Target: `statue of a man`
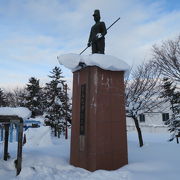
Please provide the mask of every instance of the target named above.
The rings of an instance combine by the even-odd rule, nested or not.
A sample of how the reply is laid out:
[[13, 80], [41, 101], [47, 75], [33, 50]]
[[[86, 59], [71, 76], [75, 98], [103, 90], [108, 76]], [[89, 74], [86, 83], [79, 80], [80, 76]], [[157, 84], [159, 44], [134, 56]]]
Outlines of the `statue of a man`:
[[95, 10], [93, 16], [94, 16], [95, 24], [93, 25], [91, 29], [89, 38], [88, 43], [88, 47], [91, 46], [92, 46], [92, 54], [96, 53], [103, 54], [104, 54], [105, 48], [105, 37], [104, 37], [107, 33], [107, 32], [106, 28], [105, 23], [100, 21], [100, 12], [99, 10]]

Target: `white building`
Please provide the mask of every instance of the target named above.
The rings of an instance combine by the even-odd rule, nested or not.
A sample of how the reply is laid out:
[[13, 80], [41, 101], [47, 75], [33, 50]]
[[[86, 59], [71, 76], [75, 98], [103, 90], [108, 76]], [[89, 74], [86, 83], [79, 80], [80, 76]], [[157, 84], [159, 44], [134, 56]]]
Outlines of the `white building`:
[[[159, 109], [157, 109], [150, 113], [146, 113], [140, 114], [138, 118], [139, 124], [141, 128], [142, 132], [150, 132], [154, 133], [163, 132], [168, 132], [168, 128], [167, 125], [164, 124], [165, 121], [171, 117], [172, 113], [169, 106], [166, 103], [164, 106]], [[132, 118], [126, 117], [127, 129], [127, 131], [135, 131], [136, 129], [134, 122]]]

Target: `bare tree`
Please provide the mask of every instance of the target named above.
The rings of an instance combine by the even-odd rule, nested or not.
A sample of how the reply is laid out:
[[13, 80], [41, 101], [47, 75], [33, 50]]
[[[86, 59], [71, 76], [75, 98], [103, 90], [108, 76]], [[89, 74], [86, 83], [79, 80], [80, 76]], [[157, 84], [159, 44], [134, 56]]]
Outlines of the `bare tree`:
[[14, 93], [9, 91], [10, 92], [6, 92], [7, 106], [12, 107], [16, 107], [16, 104], [15, 100], [16, 98]]
[[5, 93], [7, 101], [7, 106], [12, 107], [25, 106], [25, 94], [27, 94], [26, 89], [24, 88], [20, 88], [16, 87], [16, 88], [10, 91], [6, 91]]
[[153, 46], [153, 56], [154, 62], [159, 68], [164, 76], [174, 80], [175, 81], [180, 82], [180, 36], [179, 36], [174, 40], [170, 40], [163, 42], [161, 46], [159, 47], [156, 45]]
[[159, 76], [160, 74], [156, 67], [152, 62], [148, 62], [138, 66], [136, 70], [132, 71], [131, 76], [126, 82], [126, 117], [130, 117], [134, 120], [135, 126], [137, 130], [139, 141], [140, 148], [142, 145], [143, 147], [143, 139], [141, 131], [138, 120], [138, 116], [143, 113], [153, 111], [153, 109], [157, 108], [162, 103], [162, 99], [158, 99], [158, 95], [160, 87], [159, 84]]
[[7, 102], [7, 100], [4, 92], [0, 87], [0, 107], [3, 106], [1, 107], [6, 106]]
[[18, 88], [18, 87], [13, 90], [13, 91], [15, 98], [15, 102], [16, 106], [23, 106], [21, 107], [25, 106], [25, 96], [27, 93], [26, 89], [24, 88]]

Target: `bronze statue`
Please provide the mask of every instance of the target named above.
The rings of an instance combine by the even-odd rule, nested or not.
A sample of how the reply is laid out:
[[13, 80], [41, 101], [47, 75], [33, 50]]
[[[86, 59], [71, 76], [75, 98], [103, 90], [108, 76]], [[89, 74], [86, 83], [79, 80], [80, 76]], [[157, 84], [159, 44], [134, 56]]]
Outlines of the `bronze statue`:
[[103, 37], [107, 34], [107, 30], [105, 24], [105, 23], [100, 21], [100, 12], [99, 10], [95, 10], [93, 15], [94, 17], [95, 22], [96, 22], [92, 27], [91, 29], [89, 38], [87, 46], [89, 47], [92, 46], [92, 54], [96, 53], [103, 54], [104, 54], [105, 48], [105, 37]]

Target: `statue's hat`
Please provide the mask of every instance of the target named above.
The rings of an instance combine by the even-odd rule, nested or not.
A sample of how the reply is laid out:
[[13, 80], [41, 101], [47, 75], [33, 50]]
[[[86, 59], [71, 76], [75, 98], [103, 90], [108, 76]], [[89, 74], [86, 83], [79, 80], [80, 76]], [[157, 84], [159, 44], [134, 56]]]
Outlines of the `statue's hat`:
[[97, 15], [100, 16], [100, 12], [97, 8], [95, 11], [94, 9], [94, 13], [93, 16]]

